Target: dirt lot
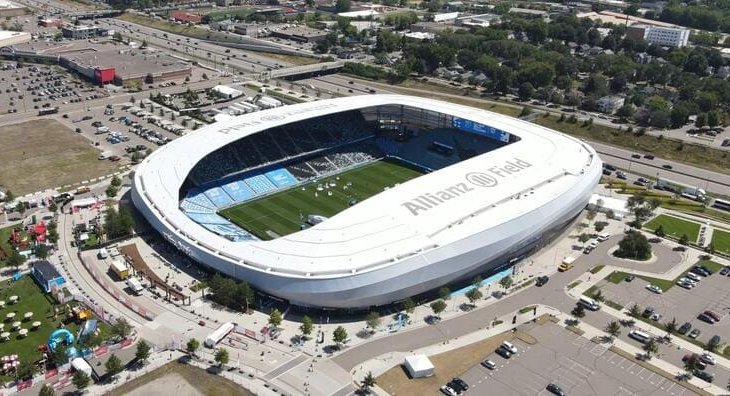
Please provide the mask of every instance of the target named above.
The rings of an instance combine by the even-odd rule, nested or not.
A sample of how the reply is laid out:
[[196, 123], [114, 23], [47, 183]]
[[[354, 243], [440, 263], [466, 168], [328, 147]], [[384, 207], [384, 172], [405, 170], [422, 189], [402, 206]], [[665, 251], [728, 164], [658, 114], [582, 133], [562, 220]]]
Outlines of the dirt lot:
[[515, 333], [508, 332], [497, 335], [485, 340], [434, 356], [429, 357], [434, 366], [434, 376], [426, 378], [411, 379], [403, 365], [397, 365], [376, 379], [378, 385], [391, 395], [428, 395], [437, 393], [439, 388], [455, 377], [459, 376], [480, 362], [504, 341], [517, 337], [528, 343], [535, 343], [534, 337], [519, 331]]
[[123, 385], [108, 393], [107, 396], [136, 395], [149, 395], [172, 394], [183, 396], [212, 395], [219, 396], [249, 396], [253, 394], [232, 382], [217, 375], [210, 374], [204, 370], [185, 364], [174, 362], [168, 364]]
[[27, 193], [78, 182], [110, 173], [117, 168], [113, 162], [97, 160], [99, 151], [91, 146], [88, 140], [78, 135], [55, 120], [49, 119], [39, 119], [19, 124], [7, 125], [0, 128], [0, 184], [9, 189], [17, 196]]

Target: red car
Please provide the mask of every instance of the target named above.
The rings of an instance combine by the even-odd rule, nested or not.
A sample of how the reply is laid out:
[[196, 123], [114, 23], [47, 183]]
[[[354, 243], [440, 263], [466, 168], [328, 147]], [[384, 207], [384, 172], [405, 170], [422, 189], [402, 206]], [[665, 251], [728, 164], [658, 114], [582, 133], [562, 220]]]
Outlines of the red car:
[[719, 322], [721, 318], [718, 314], [713, 311], [709, 310], [706, 310], [704, 313], [709, 316], [713, 318], [716, 322]]
[[114, 155], [116, 156], [112, 156], [108, 159], [111, 160], [109, 161], [116, 162], [121, 160], [121, 157]]
[[696, 366], [696, 368], [700, 370], [704, 370], [706, 367], [706, 363], [704, 362], [700, 359], [700, 355], [690, 353], [685, 355], [682, 359], [683, 362], [687, 362], [689, 359], [694, 358]]

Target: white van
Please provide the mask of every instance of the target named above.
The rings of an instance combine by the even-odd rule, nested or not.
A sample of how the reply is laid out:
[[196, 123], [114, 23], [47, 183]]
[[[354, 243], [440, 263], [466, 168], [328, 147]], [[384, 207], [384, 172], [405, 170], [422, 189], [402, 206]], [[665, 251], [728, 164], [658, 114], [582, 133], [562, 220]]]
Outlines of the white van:
[[589, 310], [596, 311], [600, 309], [600, 305], [594, 300], [585, 296], [581, 296], [579, 300], [579, 303]]
[[100, 160], [104, 160], [108, 159], [112, 156], [112, 152], [110, 151], [107, 151], [103, 152], [97, 157], [99, 161]]
[[609, 233], [600, 233], [602, 234], [598, 234], [597, 239], [598, 242], [602, 242], [608, 240], [611, 236], [611, 234]]
[[648, 342], [653, 338], [650, 334], [637, 330], [633, 330], [628, 333], [628, 336], [644, 344]]
[[507, 341], [504, 341], [501, 345], [500, 347], [504, 349], [509, 351], [510, 353], [515, 354], [518, 352], [517, 348], [511, 343]]

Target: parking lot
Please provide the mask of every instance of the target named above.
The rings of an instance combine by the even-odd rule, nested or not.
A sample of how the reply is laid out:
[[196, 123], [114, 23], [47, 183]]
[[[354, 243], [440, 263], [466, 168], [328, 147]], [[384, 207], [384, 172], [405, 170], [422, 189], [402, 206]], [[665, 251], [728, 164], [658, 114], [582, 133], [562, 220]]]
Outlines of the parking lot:
[[509, 394], [546, 395], [551, 394], [544, 388], [551, 383], [559, 385], [566, 394], [575, 395], [675, 395], [692, 394], [689, 390], [674, 382], [656, 374], [609, 350], [605, 346], [594, 343], [551, 322], [541, 325], [531, 324], [520, 327], [538, 340], [535, 345], [529, 345], [518, 340], [512, 340], [520, 352], [508, 360], [492, 353], [485, 357], [498, 364], [494, 371], [481, 366], [475, 366], [461, 377], [470, 385], [469, 394]]
[[27, 112], [38, 112], [44, 109], [57, 108], [64, 104], [81, 102], [106, 97], [105, 92], [73, 76], [58, 66], [54, 66], [30, 64], [26, 65], [13, 62], [0, 62], [0, 114], [7, 114]]
[[[689, 290], [675, 285], [661, 294], [653, 293], [645, 288], [648, 282], [638, 277], [631, 282], [622, 281], [616, 284], [603, 280], [598, 284], [604, 297], [623, 306], [626, 310], [635, 303], [643, 310], [647, 307], [652, 307], [661, 315], [659, 326], [675, 317], [679, 326], [686, 322], [691, 323], [692, 327], [702, 331], [696, 340], [704, 343], [715, 334], [724, 335], [730, 334], [730, 320], [727, 316], [730, 309], [730, 277], [715, 274], [703, 279], [693, 288]], [[721, 318], [719, 322], [711, 324], [698, 320], [697, 316], [706, 310], [710, 310], [717, 313]]]

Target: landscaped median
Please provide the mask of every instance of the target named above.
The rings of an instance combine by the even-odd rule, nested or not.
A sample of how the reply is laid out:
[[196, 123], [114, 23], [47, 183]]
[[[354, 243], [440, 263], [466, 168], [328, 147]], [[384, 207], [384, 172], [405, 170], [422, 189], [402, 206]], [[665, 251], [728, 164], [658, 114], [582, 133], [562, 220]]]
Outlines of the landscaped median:
[[712, 238], [712, 244], [716, 252], [720, 252], [730, 256], [730, 232], [716, 228], [714, 228]]

